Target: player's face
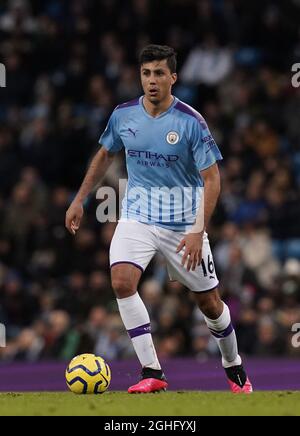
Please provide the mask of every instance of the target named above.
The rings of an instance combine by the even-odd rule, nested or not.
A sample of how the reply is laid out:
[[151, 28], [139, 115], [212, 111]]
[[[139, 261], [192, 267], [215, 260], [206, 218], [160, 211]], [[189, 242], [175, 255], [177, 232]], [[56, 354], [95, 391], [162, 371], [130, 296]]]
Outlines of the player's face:
[[158, 104], [169, 97], [171, 94], [172, 87], [175, 83], [177, 79], [177, 74], [171, 72], [167, 64], [167, 60], [162, 60], [160, 61], [155, 61], [143, 64], [141, 67], [141, 80], [143, 89], [146, 97], [150, 102], [154, 104]]

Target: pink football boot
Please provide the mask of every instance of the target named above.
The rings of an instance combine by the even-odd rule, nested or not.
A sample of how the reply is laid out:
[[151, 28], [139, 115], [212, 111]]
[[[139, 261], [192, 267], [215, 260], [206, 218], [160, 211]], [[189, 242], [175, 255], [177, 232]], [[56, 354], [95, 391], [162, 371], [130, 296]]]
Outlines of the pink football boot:
[[143, 368], [142, 373], [142, 380], [137, 384], [132, 386], [128, 389], [128, 393], [132, 394], [135, 393], [153, 393], [166, 390], [168, 386], [164, 375], [161, 370], [156, 370], [149, 368]]
[[232, 392], [236, 394], [237, 393], [242, 393], [249, 394], [253, 392], [252, 384], [247, 376], [245, 371], [242, 365], [237, 365], [239, 366], [234, 366], [229, 368], [225, 368], [225, 371], [227, 375], [229, 385]]

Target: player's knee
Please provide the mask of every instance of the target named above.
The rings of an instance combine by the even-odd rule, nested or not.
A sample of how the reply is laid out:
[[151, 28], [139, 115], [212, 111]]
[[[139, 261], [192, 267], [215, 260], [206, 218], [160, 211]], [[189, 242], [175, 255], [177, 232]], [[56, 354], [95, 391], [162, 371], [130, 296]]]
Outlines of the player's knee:
[[112, 287], [117, 298], [121, 298], [120, 299], [129, 297], [135, 294], [136, 292], [137, 291], [133, 289], [130, 282], [123, 279], [119, 279], [117, 278], [112, 280]]
[[217, 308], [215, 305], [211, 304], [206, 304], [202, 306], [201, 305], [200, 309], [205, 316], [210, 319], [217, 319], [219, 315], [218, 314]]
[[199, 302], [199, 307], [202, 312], [207, 318], [212, 319], [216, 319], [220, 317], [223, 311], [223, 307], [224, 307], [222, 302], [221, 299], [214, 295], [207, 298]]

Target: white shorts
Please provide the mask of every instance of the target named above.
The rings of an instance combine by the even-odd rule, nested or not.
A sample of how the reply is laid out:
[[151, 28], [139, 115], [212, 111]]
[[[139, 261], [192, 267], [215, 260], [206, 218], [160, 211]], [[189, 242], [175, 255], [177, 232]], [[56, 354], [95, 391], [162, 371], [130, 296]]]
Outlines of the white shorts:
[[204, 235], [202, 254], [203, 259], [201, 265], [196, 267], [196, 270], [188, 272], [181, 264], [184, 249], [177, 255], [176, 250], [180, 242], [184, 237], [185, 233], [177, 232], [160, 227], [146, 224], [134, 221], [120, 221], [117, 227], [111, 243], [110, 252], [110, 263], [111, 267], [120, 263], [129, 263], [134, 265], [143, 272], [146, 268], [156, 253], [161, 253], [166, 260], [170, 280], [174, 281], [178, 281], [194, 292], [202, 292], [214, 290], [219, 285], [214, 265], [213, 259], [207, 234]]

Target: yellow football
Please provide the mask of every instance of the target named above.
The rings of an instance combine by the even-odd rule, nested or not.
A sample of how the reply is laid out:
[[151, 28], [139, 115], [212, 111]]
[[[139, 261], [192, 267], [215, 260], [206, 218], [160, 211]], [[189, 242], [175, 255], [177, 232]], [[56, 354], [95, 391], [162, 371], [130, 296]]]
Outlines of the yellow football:
[[103, 358], [96, 356], [93, 354], [82, 354], [72, 359], [66, 370], [65, 376], [68, 387], [74, 394], [102, 394], [108, 389], [111, 379], [111, 372], [109, 367]]

